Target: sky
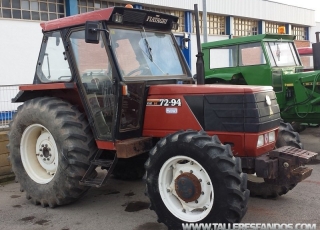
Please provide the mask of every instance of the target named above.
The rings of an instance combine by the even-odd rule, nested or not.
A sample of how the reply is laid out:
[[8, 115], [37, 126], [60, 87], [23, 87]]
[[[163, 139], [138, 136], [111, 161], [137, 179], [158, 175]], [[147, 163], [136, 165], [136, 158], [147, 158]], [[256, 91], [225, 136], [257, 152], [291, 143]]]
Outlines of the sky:
[[292, 5], [315, 10], [315, 20], [318, 22], [320, 22], [320, 3], [319, 5], [318, 0], [270, 0], [270, 1], [282, 3], [290, 5]]

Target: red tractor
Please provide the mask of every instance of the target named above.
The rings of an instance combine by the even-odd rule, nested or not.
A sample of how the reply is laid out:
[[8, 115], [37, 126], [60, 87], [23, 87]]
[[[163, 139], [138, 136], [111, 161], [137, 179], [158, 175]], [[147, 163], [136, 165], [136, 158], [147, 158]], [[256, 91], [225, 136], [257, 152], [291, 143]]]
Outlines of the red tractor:
[[[70, 203], [78, 199], [92, 186], [98, 187], [105, 185], [110, 174], [120, 177], [141, 177], [144, 168], [139, 166], [145, 162], [146, 193], [151, 202], [151, 208], [157, 213], [159, 220], [172, 229], [181, 229], [184, 222], [233, 223], [240, 221], [246, 212], [249, 193], [247, 186], [247, 175], [241, 170], [253, 173], [258, 177], [264, 178], [265, 182], [255, 184], [261, 191], [267, 183], [273, 195], [283, 194], [311, 174], [312, 168], [299, 167], [315, 155], [310, 152], [291, 147], [275, 148], [280, 121], [279, 107], [271, 87], [238, 86], [234, 85], [194, 85], [190, 71], [171, 30], [177, 28], [178, 17], [156, 12], [120, 7], [115, 7], [41, 23], [44, 34], [38, 59], [33, 84], [21, 86], [13, 102], [25, 102], [19, 108], [10, 126], [9, 139], [10, 158], [15, 175], [26, 195], [35, 204], [52, 207]], [[103, 178], [96, 179], [98, 166], [107, 171]]]

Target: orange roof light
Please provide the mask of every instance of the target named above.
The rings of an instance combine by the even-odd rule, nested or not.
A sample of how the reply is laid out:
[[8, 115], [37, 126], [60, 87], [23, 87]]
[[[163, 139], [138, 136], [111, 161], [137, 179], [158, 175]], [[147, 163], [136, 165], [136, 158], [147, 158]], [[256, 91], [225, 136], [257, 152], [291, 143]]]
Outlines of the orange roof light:
[[278, 29], [278, 33], [281, 34], [286, 34], [286, 30], [285, 26], [279, 26]]
[[130, 4], [128, 4], [124, 7], [127, 8], [132, 8], [134, 7]]

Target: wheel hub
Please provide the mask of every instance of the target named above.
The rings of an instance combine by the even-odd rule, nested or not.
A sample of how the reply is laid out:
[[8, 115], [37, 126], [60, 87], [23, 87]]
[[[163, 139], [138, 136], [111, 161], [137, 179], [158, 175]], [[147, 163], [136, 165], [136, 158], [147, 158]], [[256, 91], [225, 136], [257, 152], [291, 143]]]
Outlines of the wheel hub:
[[52, 155], [50, 143], [46, 143], [49, 141], [44, 140], [39, 150], [41, 152], [38, 154], [38, 158], [40, 162], [41, 161], [46, 164], [51, 164], [54, 160], [55, 157], [53, 156]]
[[175, 180], [175, 188], [176, 192], [180, 199], [181, 199], [186, 202], [191, 202], [195, 201], [200, 197], [201, 193], [201, 185], [198, 178], [193, 174], [191, 173], [182, 173], [182, 174], [178, 176]]
[[50, 171], [52, 171], [52, 167], [47, 167], [53, 163], [54, 163], [55, 157], [55, 153], [50, 139], [51, 139], [47, 132], [43, 132], [39, 137], [37, 141], [37, 146], [39, 150], [37, 157], [39, 162], [42, 166], [43, 167]]

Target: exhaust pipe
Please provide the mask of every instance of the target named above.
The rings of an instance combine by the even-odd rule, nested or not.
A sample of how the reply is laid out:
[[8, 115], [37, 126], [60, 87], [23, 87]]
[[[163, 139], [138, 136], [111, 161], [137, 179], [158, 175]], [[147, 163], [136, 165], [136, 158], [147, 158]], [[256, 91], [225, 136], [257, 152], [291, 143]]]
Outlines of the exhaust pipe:
[[204, 62], [203, 58], [204, 54], [202, 53], [200, 37], [199, 17], [198, 6], [197, 4], [194, 4], [194, 9], [196, 26], [196, 30], [197, 44], [198, 54], [196, 55], [197, 59], [196, 64], [197, 82], [198, 85], [203, 85], [205, 84], [204, 67]]

